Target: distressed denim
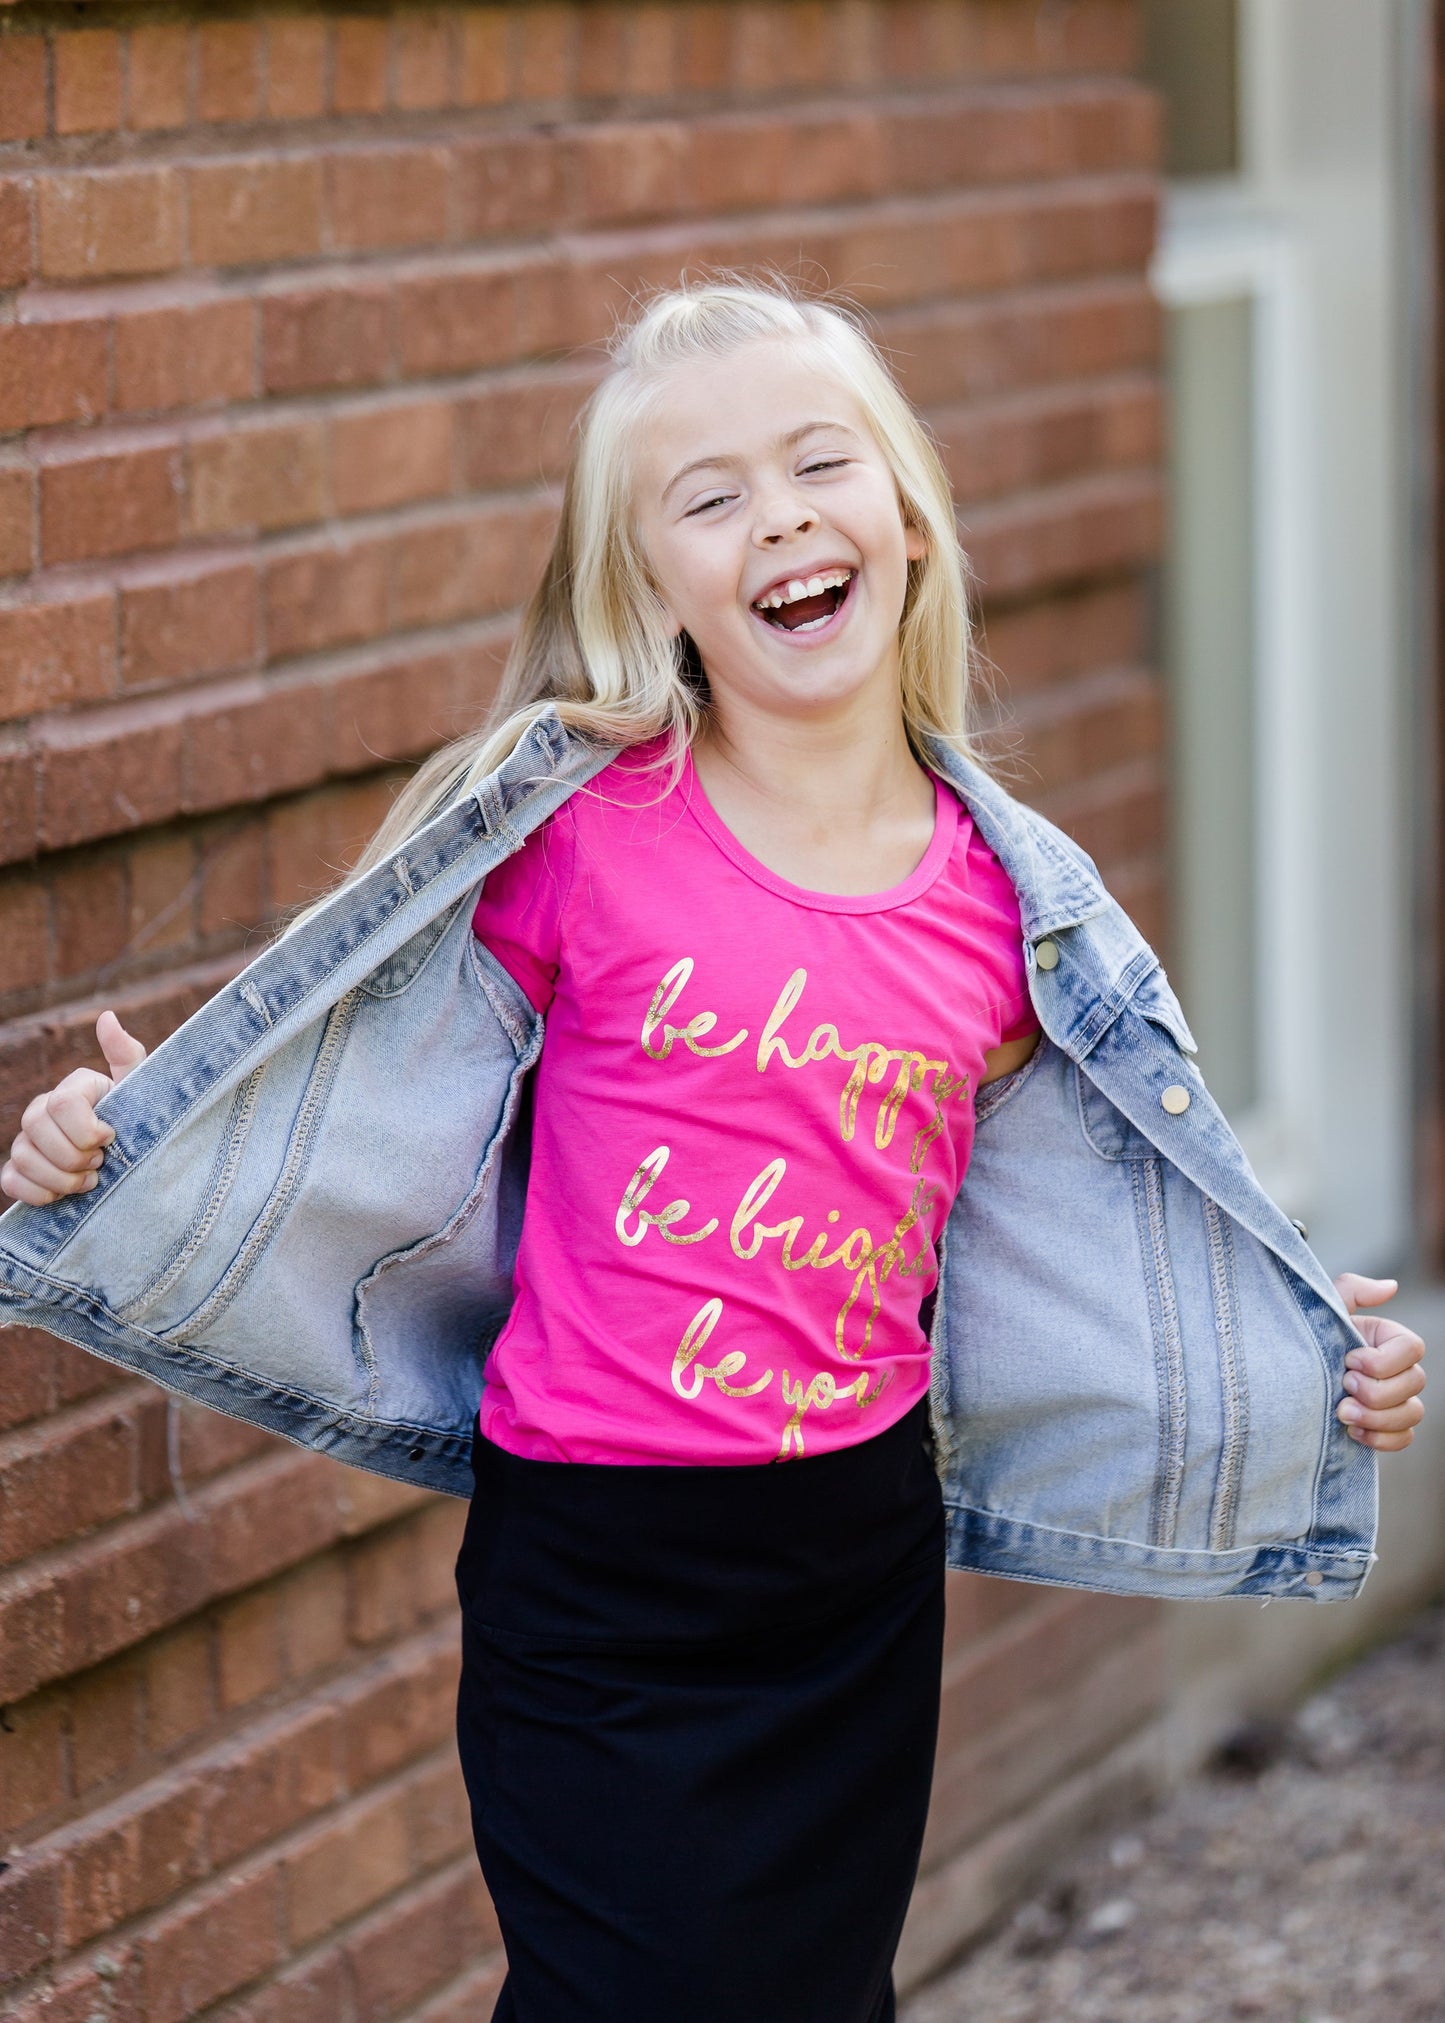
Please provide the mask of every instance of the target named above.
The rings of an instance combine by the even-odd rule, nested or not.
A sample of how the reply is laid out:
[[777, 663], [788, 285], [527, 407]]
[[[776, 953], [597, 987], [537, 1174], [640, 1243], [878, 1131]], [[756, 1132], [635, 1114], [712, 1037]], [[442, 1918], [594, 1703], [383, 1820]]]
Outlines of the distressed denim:
[[[93, 1191], [0, 1216], [0, 1324], [35, 1324], [168, 1388], [352, 1464], [464, 1496], [484, 1359], [508, 1311], [527, 1175], [526, 1076], [543, 1043], [544, 1020], [469, 929], [476, 887], [614, 751], [579, 742], [549, 709], [501, 768], [244, 969], [107, 1096], [99, 1108], [116, 1133]], [[1043, 1036], [1025, 1067], [980, 1091], [973, 1160], [945, 1230], [932, 1317], [934, 1434], [953, 1566], [1023, 1579], [1140, 1595], [1350, 1597], [1374, 1558], [1377, 1459], [1334, 1419], [1346, 1352], [1361, 1340], [1321, 1263], [1261, 1185], [1193, 1061], [1194, 1041], [1159, 962], [1073, 841], [966, 759], [930, 746], [928, 762], [956, 787], [1019, 893], [1026, 966]]]

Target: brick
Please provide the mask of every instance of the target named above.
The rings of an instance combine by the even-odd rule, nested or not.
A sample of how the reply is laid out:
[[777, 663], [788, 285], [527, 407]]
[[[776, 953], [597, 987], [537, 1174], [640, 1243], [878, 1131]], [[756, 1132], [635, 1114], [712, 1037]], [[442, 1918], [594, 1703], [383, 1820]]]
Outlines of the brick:
[[517, 41], [514, 78], [517, 95], [525, 100], [561, 100], [573, 93], [576, 32], [576, 9], [564, 0], [536, 0], [515, 16]]
[[215, 1715], [211, 1624], [205, 1620], [191, 1622], [149, 1643], [138, 1657], [143, 1681], [144, 1735], [147, 1750], [161, 1756], [204, 1733]]
[[[127, 853], [129, 885], [126, 919], [126, 954], [148, 960], [167, 950], [188, 951], [194, 940], [195, 848], [191, 837], [163, 834], [138, 840]], [[151, 1397], [140, 1425], [138, 1461], [142, 1502], [151, 1503], [173, 1494], [167, 1463], [166, 1424], [171, 1401]]]
[[1163, 532], [1163, 505], [1157, 476], [1151, 473], [1086, 478], [1025, 499], [979, 509], [971, 515], [964, 538], [983, 596], [995, 599], [1041, 593], [1042, 589], [1145, 564], [1159, 554]]
[[458, 448], [461, 484], [468, 490], [480, 490], [558, 476], [564, 471], [569, 449], [569, 432], [583, 402], [597, 380], [594, 372], [572, 368], [558, 374], [500, 380], [458, 403]]
[[179, 172], [164, 166], [55, 173], [38, 179], [38, 235], [40, 271], [51, 279], [70, 280], [161, 273], [179, 266], [184, 258], [182, 190]]
[[56, 1864], [50, 1859], [21, 1851], [10, 1861], [0, 1881], [0, 1983], [29, 1974], [54, 1955], [58, 1917]]
[[475, 509], [447, 520], [431, 520], [399, 532], [394, 543], [393, 622], [403, 626], [442, 624], [499, 611], [519, 599], [524, 581], [517, 567], [518, 543], [515, 508], [509, 504], [503, 507]]
[[492, 2010], [506, 1976], [505, 1956], [498, 1950], [481, 1964], [465, 1974], [455, 1983], [416, 2012], [417, 2023], [472, 2023], [472, 2019]]
[[[128, 935], [126, 863], [117, 855], [109, 854], [67, 863], [53, 884], [52, 899], [54, 926], [54, 963], [57, 976], [65, 978], [86, 974], [113, 962], [124, 948]], [[135, 1437], [130, 1438], [131, 1458], [134, 1462]]]
[[160, 24], [133, 26], [128, 38], [129, 123], [140, 131], [184, 127], [190, 116], [191, 45], [188, 25], [182, 23]]
[[[6, 951], [5, 982], [7, 992], [45, 984], [50, 974], [50, 914], [47, 890], [36, 876], [12, 873], [0, 879], [0, 944]], [[7, 1400], [7, 1420], [11, 1408]]]
[[74, 451], [42, 465], [40, 473], [41, 554], [47, 564], [118, 555], [173, 543], [181, 533], [181, 451], [176, 441], [148, 439], [111, 445], [93, 453]]
[[34, 564], [34, 508], [35, 486], [33, 471], [26, 465], [0, 463], [0, 576], [27, 573]]
[[316, 520], [325, 512], [325, 437], [321, 422], [264, 422], [195, 436], [189, 448], [191, 530], [202, 535], [257, 529], [267, 532]]
[[437, 147], [398, 145], [332, 153], [326, 165], [327, 206], [332, 244], [341, 251], [437, 244], [446, 239], [450, 164], [446, 149]]
[[0, 862], [8, 863], [33, 855], [38, 846], [38, 787], [36, 762], [26, 738], [0, 733]]
[[357, 279], [268, 293], [261, 301], [263, 379], [267, 392], [292, 392], [367, 384], [387, 378], [391, 355], [389, 290], [384, 284]]
[[205, 558], [177, 566], [170, 563], [129, 580], [120, 590], [120, 677], [125, 688], [151, 687], [229, 671], [250, 664], [259, 652], [256, 566], [249, 560]]
[[316, 1832], [287, 1855], [284, 1866], [287, 1935], [292, 1948], [304, 1946], [407, 1882], [410, 1872], [406, 1792], [388, 1792], [352, 1805], [337, 1821]]
[[330, 1670], [347, 1655], [346, 1582], [339, 1562], [331, 1555], [299, 1566], [276, 1583], [281, 1613], [281, 1633], [287, 1676], [295, 1682]]
[[223, 267], [250, 265], [302, 258], [321, 250], [321, 164], [312, 156], [270, 156], [197, 163], [188, 170], [192, 255], [196, 261]]
[[111, 29], [57, 34], [53, 43], [55, 132], [67, 134], [112, 130], [121, 123], [121, 72], [120, 35]]
[[595, 4], [584, 7], [578, 17], [576, 65], [578, 96], [583, 100], [610, 99], [621, 96], [626, 88], [631, 9], [617, 0], [595, 0]]
[[265, 111], [270, 118], [292, 120], [319, 116], [326, 111], [326, 67], [327, 40], [325, 20], [298, 15], [272, 18], [266, 23], [266, 72]]
[[413, 1865], [419, 1869], [430, 1869], [463, 1852], [471, 1842], [470, 1823], [466, 1794], [453, 1747], [448, 1749], [442, 1758], [418, 1769], [411, 1780], [408, 1792], [409, 1831]]
[[[200, 858], [200, 890], [196, 904], [196, 926], [202, 938], [228, 933], [236, 927], [257, 927], [267, 914], [267, 870], [261, 825], [255, 821], [238, 819], [207, 842]], [[218, 1412], [205, 1412], [213, 1433], [222, 1423], [236, 1430], [227, 1439], [227, 1448], [239, 1448], [238, 1460], [256, 1451], [266, 1438], [236, 1420], [224, 1420]]]
[[504, 6], [468, 6], [462, 12], [460, 26], [459, 103], [473, 107], [503, 104], [510, 95], [509, 42], [513, 14]]
[[564, 204], [564, 153], [551, 137], [509, 133], [458, 144], [454, 151], [455, 170], [454, 201], [458, 234], [467, 240], [553, 229]]
[[336, 1712], [324, 1704], [286, 1714], [284, 1728], [271, 1723], [265, 1731], [245, 1733], [236, 1747], [204, 1765], [209, 1853], [216, 1864], [231, 1862], [336, 1803], [345, 1795], [335, 1753]]
[[60, 1861], [58, 1938], [68, 1952], [102, 1936], [116, 1925], [166, 1901], [202, 1872], [201, 1833], [201, 1793], [194, 1784], [146, 1789], [107, 1808], [54, 1841]]
[[15, 34], [0, 38], [0, 141], [23, 140], [43, 136], [48, 128], [46, 61], [46, 40], [42, 34]]
[[189, 733], [187, 811], [228, 806], [295, 790], [315, 782], [326, 771], [323, 699], [309, 684], [270, 689], [254, 679], [228, 690], [226, 706], [195, 715]]
[[267, 566], [264, 585], [266, 642], [269, 656], [275, 658], [321, 650], [378, 636], [386, 630], [390, 542], [375, 536], [347, 542], [332, 538], [323, 546], [277, 556]]
[[47, 600], [24, 601], [0, 608], [0, 717], [17, 717], [78, 702], [96, 701], [114, 693], [116, 682], [114, 595], [107, 590]]
[[356, 1992], [358, 2023], [376, 2023], [400, 2013], [415, 2013], [410, 2007], [421, 1997], [459, 1975], [495, 1937], [494, 1922], [484, 1916], [480, 1894], [469, 1869], [453, 1869], [379, 1908], [346, 1941], [345, 1955]]
[[93, 420], [105, 411], [107, 370], [107, 330], [100, 319], [70, 319], [0, 325], [0, 430], [20, 430], [31, 427]]
[[208, 406], [249, 399], [255, 394], [255, 305], [243, 297], [222, 297], [211, 300], [170, 305], [117, 317], [113, 337], [113, 405], [119, 413], [162, 411], [184, 406]]
[[454, 1725], [458, 1672], [456, 1641], [448, 1624], [443, 1644], [430, 1640], [390, 1659], [364, 1695], [358, 1695], [340, 1711], [339, 1745], [347, 1783], [353, 1791], [366, 1788], [419, 1757], [447, 1743]]
[[452, 104], [456, 79], [454, 52], [454, 9], [424, 8], [399, 13], [394, 20], [393, 63], [393, 95], [396, 108], [406, 111], [437, 109]]
[[157, 709], [108, 721], [93, 713], [82, 719], [58, 722], [48, 727], [39, 760], [45, 804], [39, 832], [45, 847], [55, 849], [169, 819], [179, 806], [182, 729], [172, 712]]
[[221, 1707], [229, 1712], [275, 1690], [283, 1677], [277, 1598], [269, 1587], [233, 1598], [216, 1612], [217, 1690]]
[[333, 771], [356, 771], [418, 757], [463, 728], [456, 718], [457, 665], [449, 653], [408, 658], [357, 673], [334, 683], [331, 701], [334, 731], [329, 763]]
[[[667, 4], [644, 4], [631, 9], [631, 28], [626, 88], [630, 93], [641, 96], [657, 96], [671, 92], [677, 82], [683, 37], [678, 9], [667, 0]], [[808, 81], [808, 88], [815, 88], [819, 73], [815, 71]]]
[[96, 1668], [67, 1686], [71, 1779], [76, 1797], [89, 1797], [128, 1774], [139, 1759], [142, 1750], [138, 1670], [129, 1657]]
[[136, 1507], [136, 1426], [134, 1413], [104, 1401], [84, 1407], [39, 1429], [9, 1435], [0, 1446], [0, 1563], [11, 1565]]
[[14, 1834], [59, 1807], [68, 1793], [65, 1772], [65, 1703], [60, 1693], [36, 1694], [5, 1710], [8, 1733], [5, 1750], [0, 1753], [0, 1833]]
[[390, 22], [383, 18], [350, 16], [338, 19], [332, 24], [333, 48], [332, 109], [338, 113], [364, 113], [385, 110], [389, 96], [390, 60]]
[[279, 1958], [279, 1871], [265, 1868], [252, 1875], [233, 1874], [213, 1888], [193, 1896], [137, 1939], [146, 2023], [180, 2023], [274, 1967]]
[[196, 116], [208, 122], [242, 122], [256, 118], [260, 108], [260, 27], [254, 20], [201, 21], [195, 26]]
[[515, 274], [503, 265], [468, 271], [460, 262], [437, 273], [408, 276], [397, 287], [397, 323], [399, 363], [406, 374], [417, 376], [463, 371], [509, 361], [516, 355], [519, 301]]
[[372, 511], [449, 493], [453, 486], [453, 444], [455, 416], [449, 401], [412, 401], [403, 404], [373, 407], [337, 415], [332, 424], [332, 492], [335, 509], [343, 514]]
[[18, 176], [0, 176], [0, 287], [15, 287], [29, 279], [33, 269], [33, 184], [30, 178]]
[[570, 147], [572, 200], [582, 224], [594, 225], [672, 216], [690, 207], [686, 178], [688, 156], [686, 131], [680, 123], [658, 123], [592, 128]]
[[714, 92], [727, 82], [731, 71], [730, 48], [733, 8], [723, 0], [685, 0], [680, 12], [675, 56], [679, 84], [689, 91]]

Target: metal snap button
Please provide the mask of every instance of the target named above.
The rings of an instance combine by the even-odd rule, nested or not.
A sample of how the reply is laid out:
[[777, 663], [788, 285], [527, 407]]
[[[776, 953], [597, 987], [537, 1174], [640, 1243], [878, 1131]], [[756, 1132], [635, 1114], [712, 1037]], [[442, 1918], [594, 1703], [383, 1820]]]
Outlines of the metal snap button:
[[1308, 1226], [1303, 1220], [1291, 1217], [1290, 1221], [1303, 1240], [1308, 1241]]
[[1059, 960], [1059, 951], [1056, 943], [1048, 938], [1036, 943], [1034, 953], [1037, 967], [1044, 971], [1050, 971], [1056, 967]]
[[1191, 1098], [1188, 1090], [1181, 1085], [1170, 1085], [1163, 1090], [1160, 1097], [1161, 1106], [1169, 1113], [1175, 1115], [1182, 1114], [1190, 1105]]
[[1316, 1587], [1322, 1584], [1324, 1577], [1322, 1572], [1312, 1569], [1304, 1575], [1305, 1584], [1311, 1587]]

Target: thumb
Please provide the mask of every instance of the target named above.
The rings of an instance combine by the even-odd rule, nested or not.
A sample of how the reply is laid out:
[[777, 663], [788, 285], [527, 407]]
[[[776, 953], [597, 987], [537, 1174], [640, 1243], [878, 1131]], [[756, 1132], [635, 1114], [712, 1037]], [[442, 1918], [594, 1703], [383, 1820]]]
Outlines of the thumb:
[[115, 1013], [107, 1008], [98, 1018], [96, 1028], [97, 1037], [106, 1059], [112, 1082], [118, 1082], [146, 1058], [146, 1048], [140, 1041], [126, 1031]]
[[1351, 1315], [1360, 1307], [1370, 1307], [1383, 1303], [1393, 1297], [1398, 1288], [1398, 1280], [1391, 1278], [1373, 1278], [1352, 1272], [1343, 1272], [1334, 1278], [1334, 1284]]

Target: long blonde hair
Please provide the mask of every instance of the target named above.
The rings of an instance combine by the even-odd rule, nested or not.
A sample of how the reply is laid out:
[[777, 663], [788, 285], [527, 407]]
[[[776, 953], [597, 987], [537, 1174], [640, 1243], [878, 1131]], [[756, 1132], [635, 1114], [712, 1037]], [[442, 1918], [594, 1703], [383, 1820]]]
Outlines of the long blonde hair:
[[754, 341], [784, 339], [807, 345], [855, 394], [893, 473], [905, 519], [927, 536], [923, 559], [910, 562], [899, 634], [902, 709], [912, 741], [928, 735], [984, 763], [969, 734], [976, 668], [969, 613], [966, 560], [959, 545], [950, 486], [938, 452], [852, 305], [803, 295], [779, 275], [722, 274], [645, 296], [606, 346], [611, 365], [580, 411], [555, 538], [539, 583], [525, 609], [492, 705], [481, 727], [437, 749], [410, 777], [348, 876], [348, 883], [382, 860], [437, 811], [473, 788], [506, 758], [549, 702], [568, 730], [606, 745], [631, 746], [665, 735], [659, 762], [676, 779], [707, 710], [705, 679], [690, 641], [669, 632], [635, 528], [630, 451], [661, 375], [675, 363], [720, 356]]

